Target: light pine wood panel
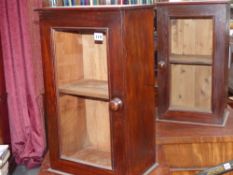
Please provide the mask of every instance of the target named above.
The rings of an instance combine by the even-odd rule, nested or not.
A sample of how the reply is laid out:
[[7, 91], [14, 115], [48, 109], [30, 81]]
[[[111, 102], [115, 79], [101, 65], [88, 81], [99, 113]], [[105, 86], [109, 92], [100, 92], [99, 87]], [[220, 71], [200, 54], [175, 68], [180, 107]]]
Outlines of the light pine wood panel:
[[211, 106], [212, 88], [212, 67], [206, 66], [195, 66], [195, 104], [196, 107], [204, 110], [211, 111]]
[[107, 81], [108, 77], [107, 70], [107, 54], [106, 41], [106, 37], [104, 34], [104, 39], [102, 43], [97, 43], [94, 41], [94, 37], [93, 34], [84, 34], [82, 35], [83, 53], [83, 57], [84, 71], [84, 75], [85, 79], [90, 79], [103, 80]]
[[173, 54], [188, 55], [212, 55], [213, 49], [213, 21], [210, 19], [172, 19], [171, 22], [171, 30], [170, 28], [171, 36], [171, 42], [170, 40], [171, 48], [171, 53]]
[[59, 135], [60, 145], [61, 155], [66, 156], [70, 156], [87, 145], [89, 145], [89, 142], [87, 132], [87, 123], [85, 115], [86, 115], [85, 110], [85, 101], [81, 99], [72, 96], [64, 95], [65, 96], [60, 96], [59, 101], [59, 107], [60, 111], [58, 127], [59, 127]]
[[55, 46], [54, 44], [55, 52], [55, 60], [57, 80], [58, 85], [63, 85], [69, 83], [74, 83], [84, 78], [83, 56], [82, 35], [77, 33], [63, 32], [55, 31], [54, 34], [54, 40]]
[[[88, 154], [89, 147], [92, 154], [96, 149], [96, 154], [91, 158], [95, 159], [99, 156], [100, 160], [104, 157], [110, 157], [110, 123], [109, 118], [108, 103], [106, 102], [91, 100], [86, 100], [82, 99], [72, 96], [64, 95], [59, 98], [60, 109], [59, 124], [59, 134], [61, 153], [62, 157], [66, 157], [66, 159], [74, 158], [74, 157], [82, 159], [84, 154]], [[97, 161], [89, 159], [92, 163], [97, 162], [101, 162], [101, 160]], [[102, 162], [102, 164], [107, 166], [107, 164]]]
[[220, 142], [216, 143], [200, 143], [184, 144], [180, 144], [162, 145], [165, 156], [165, 158], [167, 165], [171, 168], [202, 168], [214, 166], [232, 159], [233, 155], [233, 143], [231, 142]]
[[202, 66], [182, 65], [172, 64], [171, 67], [171, 75], [170, 106], [170, 110], [194, 111], [205, 112], [211, 112], [211, 103], [212, 81], [212, 70], [210, 66]]
[[193, 66], [175, 65], [171, 65], [171, 84], [170, 107], [171, 109], [176, 108], [183, 108], [184, 110], [188, 108], [191, 108], [195, 105], [193, 105], [195, 97], [195, 80], [194, 82], [195, 77], [194, 73], [195, 71], [195, 67]]
[[[106, 41], [106, 37], [104, 37], [104, 41], [101, 43], [94, 42], [94, 38], [93, 33], [89, 34], [83, 34], [67, 32], [63, 32], [55, 31], [54, 34], [55, 52], [57, 81], [59, 86], [65, 87], [69, 86], [70, 87], [81, 83], [81, 87], [77, 87], [77, 89], [81, 89], [83, 84], [82, 82], [86, 80], [97, 80], [106, 81], [106, 86], [103, 91], [101, 91], [102, 96], [108, 95], [108, 86], [107, 79], [108, 81], [107, 66], [107, 58]], [[84, 94], [80, 94], [80, 91], [76, 92], [77, 91], [72, 91], [74, 95], [84, 95], [90, 96], [91, 93], [96, 98], [96, 88], [88, 88], [90, 93], [89, 95], [82, 91]], [[71, 90], [67, 93], [71, 95]], [[68, 91], [66, 89], [63, 93]]]
[[87, 132], [90, 143], [93, 146], [97, 149], [99, 150], [106, 151], [110, 152], [110, 123], [109, 114], [108, 103], [106, 102], [97, 101], [89, 100], [85, 100], [86, 107], [87, 127]]

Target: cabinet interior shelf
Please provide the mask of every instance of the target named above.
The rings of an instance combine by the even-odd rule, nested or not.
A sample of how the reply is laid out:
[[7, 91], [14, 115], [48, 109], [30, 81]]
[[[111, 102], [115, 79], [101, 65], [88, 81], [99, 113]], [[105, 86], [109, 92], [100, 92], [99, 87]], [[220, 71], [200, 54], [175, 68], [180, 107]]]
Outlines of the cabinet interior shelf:
[[69, 156], [64, 155], [60, 156], [64, 159], [77, 162], [88, 164], [90, 165], [100, 167], [98, 168], [112, 169], [111, 158], [111, 153], [106, 151], [101, 151], [93, 147], [87, 147]]
[[75, 95], [80, 96], [84, 96], [93, 98], [97, 98], [107, 100], [109, 99], [108, 89], [108, 85], [107, 81], [97, 80], [92, 80], [88, 79], [86, 80], [80, 80], [80, 81], [76, 83], [72, 83], [60, 86], [59, 88], [59, 92], [65, 94]]
[[170, 63], [175, 64], [185, 64], [202, 65], [212, 65], [212, 56], [210, 55], [183, 55], [175, 54], [171, 54], [170, 57]]

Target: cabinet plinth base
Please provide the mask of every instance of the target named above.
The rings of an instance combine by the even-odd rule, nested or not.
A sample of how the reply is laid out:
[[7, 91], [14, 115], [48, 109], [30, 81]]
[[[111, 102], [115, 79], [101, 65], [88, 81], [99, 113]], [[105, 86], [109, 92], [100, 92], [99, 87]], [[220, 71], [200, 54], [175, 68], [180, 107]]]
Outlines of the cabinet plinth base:
[[[49, 153], [47, 153], [43, 160], [42, 165], [40, 170], [39, 175], [70, 175], [70, 174], [60, 171], [56, 170], [51, 168], [50, 163], [49, 157]], [[159, 165], [156, 163], [148, 169], [143, 175], [169, 175], [171, 174], [167, 174], [168, 170], [169, 169], [164, 168], [164, 167]]]
[[[229, 115], [228, 120], [225, 127], [204, 126], [198, 125], [190, 125], [178, 123], [157, 122], [157, 128], [156, 132], [157, 136], [156, 142], [158, 150], [156, 151], [163, 154], [163, 158], [159, 157], [158, 163], [163, 164], [168, 166], [172, 175], [193, 175], [199, 171], [205, 169], [205, 168], [214, 166], [227, 161], [232, 160], [233, 156], [233, 130], [232, 126], [233, 122], [233, 110], [229, 108]], [[233, 173], [229, 173], [229, 175], [232, 175]]]
[[223, 118], [222, 122], [218, 124], [219, 123], [210, 123], [206, 122], [208, 123], [200, 122], [189, 121], [187, 120], [188, 121], [177, 120], [167, 119], [159, 118], [155, 119], [159, 122], [164, 122], [182, 124], [195, 125], [206, 126], [221, 127], [225, 127], [229, 117], [229, 110], [227, 107], [225, 110], [222, 118]]

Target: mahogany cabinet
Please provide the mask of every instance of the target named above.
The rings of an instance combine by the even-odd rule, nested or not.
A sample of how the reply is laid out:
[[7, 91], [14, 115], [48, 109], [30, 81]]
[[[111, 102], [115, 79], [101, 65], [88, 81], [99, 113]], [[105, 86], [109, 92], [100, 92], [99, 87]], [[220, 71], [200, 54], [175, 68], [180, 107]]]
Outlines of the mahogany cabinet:
[[154, 11], [153, 6], [128, 6], [56, 8], [45, 8], [39, 9], [41, 32], [45, 87], [45, 103], [48, 127], [48, 137], [51, 165], [53, 169], [79, 175], [140, 175], [152, 169], [155, 163], [154, 95], [153, 24], [153, 17]]
[[7, 101], [7, 96], [5, 86], [5, 82], [3, 66], [2, 48], [1, 41], [1, 35], [0, 37], [0, 144], [10, 144], [10, 135], [9, 122], [8, 118]]
[[158, 115], [160, 120], [166, 120], [184, 122], [192, 122], [206, 124], [213, 124], [222, 125], [226, 119], [227, 113], [226, 109], [227, 97], [227, 67], [229, 40], [229, 1], [199, 1], [197, 2], [165, 2], [157, 4], [158, 36], [158, 86], [159, 84]]

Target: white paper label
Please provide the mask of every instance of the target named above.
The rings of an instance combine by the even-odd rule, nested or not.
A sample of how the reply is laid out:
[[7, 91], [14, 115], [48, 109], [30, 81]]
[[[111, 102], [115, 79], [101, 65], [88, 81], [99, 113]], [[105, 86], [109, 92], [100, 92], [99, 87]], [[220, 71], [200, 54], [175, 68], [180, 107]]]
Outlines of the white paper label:
[[94, 33], [94, 40], [97, 41], [103, 41], [104, 38], [103, 33]]
[[231, 169], [231, 167], [230, 163], [225, 163], [224, 165], [224, 169], [227, 170]]

